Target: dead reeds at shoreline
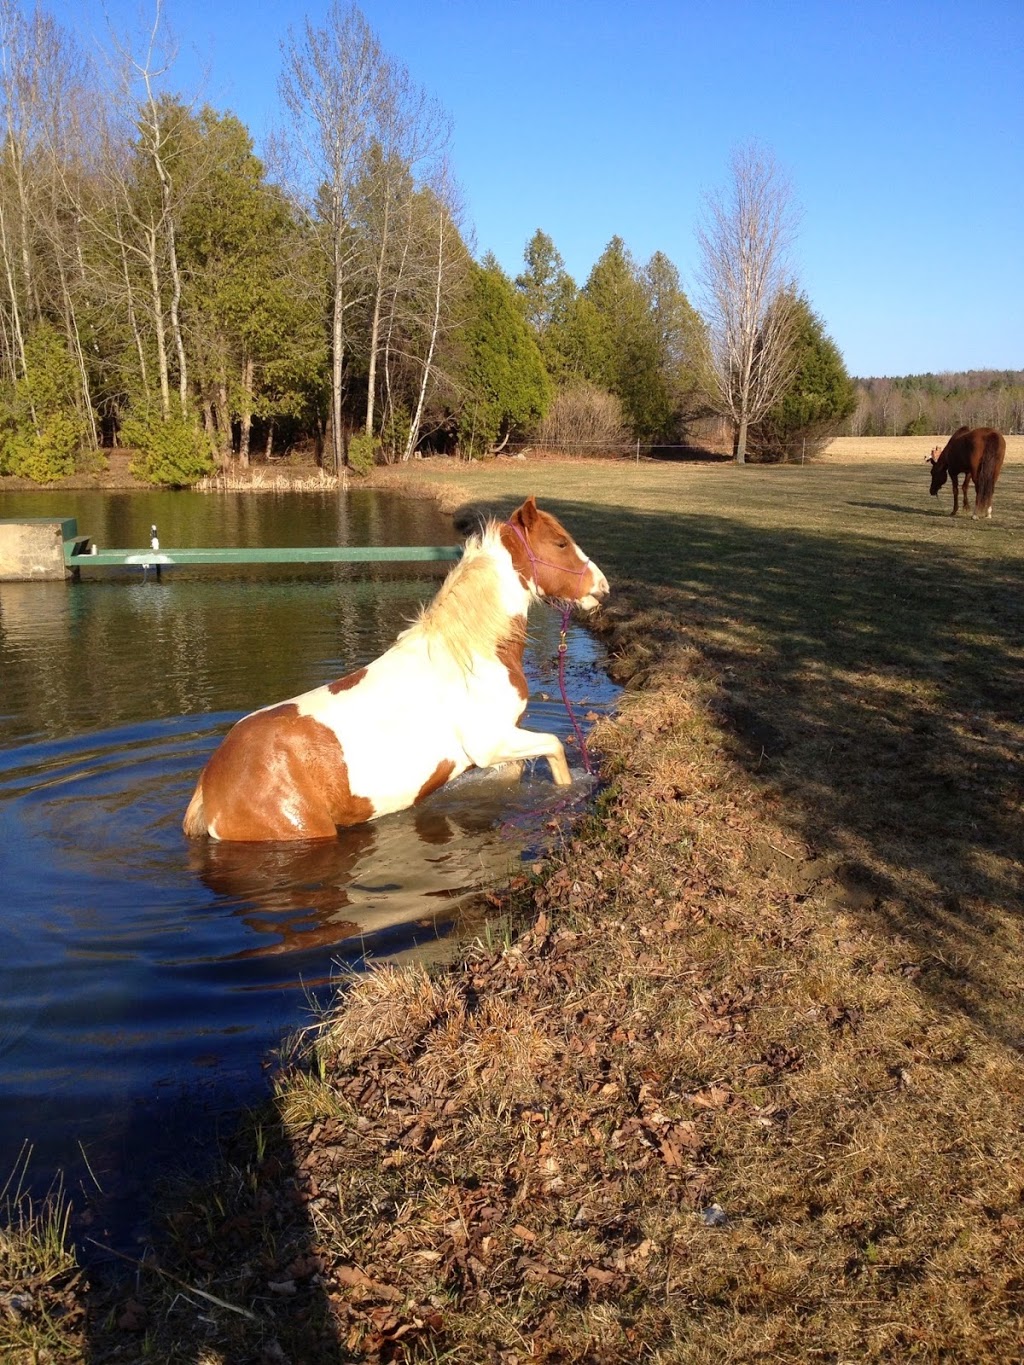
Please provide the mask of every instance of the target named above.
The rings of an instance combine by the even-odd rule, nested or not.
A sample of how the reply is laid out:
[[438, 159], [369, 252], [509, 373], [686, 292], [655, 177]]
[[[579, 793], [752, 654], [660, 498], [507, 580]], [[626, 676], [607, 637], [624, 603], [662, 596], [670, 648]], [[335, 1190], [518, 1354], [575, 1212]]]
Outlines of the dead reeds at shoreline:
[[194, 491], [205, 493], [278, 493], [346, 491], [349, 484], [347, 472], [343, 470], [340, 475], [332, 474], [320, 467], [301, 470], [270, 470], [263, 466], [252, 466], [244, 469], [222, 469], [199, 480], [194, 486]]

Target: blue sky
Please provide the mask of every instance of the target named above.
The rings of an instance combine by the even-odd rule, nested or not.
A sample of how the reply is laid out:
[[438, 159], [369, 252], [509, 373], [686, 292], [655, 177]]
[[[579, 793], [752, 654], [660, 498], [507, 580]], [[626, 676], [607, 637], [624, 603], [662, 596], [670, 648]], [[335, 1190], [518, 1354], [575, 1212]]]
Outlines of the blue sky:
[[[451, 159], [479, 254], [491, 249], [510, 275], [520, 270], [524, 245], [538, 226], [549, 234], [580, 284], [609, 240], [618, 233], [640, 262], [661, 249], [675, 262], [692, 297], [697, 263], [694, 229], [703, 193], [725, 183], [733, 147], [755, 137], [769, 148], [793, 184], [803, 215], [794, 257], [798, 279], [856, 375], [1024, 366], [1024, 0], [863, 0], [647, 0], [365, 0], [362, 10], [383, 44], [445, 106], [455, 123]], [[280, 41], [290, 25], [323, 18], [324, 0], [164, 0], [164, 15], [180, 47], [171, 87], [239, 115], [260, 144], [279, 116]], [[125, 32], [153, 9], [130, 0], [52, 0], [43, 6], [88, 46], [107, 42], [105, 15], [115, 32]]]

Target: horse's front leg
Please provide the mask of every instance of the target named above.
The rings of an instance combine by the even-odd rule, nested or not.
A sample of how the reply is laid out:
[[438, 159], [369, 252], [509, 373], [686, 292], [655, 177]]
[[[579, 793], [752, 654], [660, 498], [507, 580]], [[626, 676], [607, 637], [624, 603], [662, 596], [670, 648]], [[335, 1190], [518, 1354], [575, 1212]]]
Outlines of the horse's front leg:
[[953, 509], [950, 515], [955, 517], [958, 513], [959, 501], [959, 475], [954, 473], [952, 476], [953, 500]]
[[518, 783], [521, 779], [525, 760], [516, 760], [495, 766], [495, 776], [501, 781], [513, 785]]
[[485, 751], [470, 756], [477, 767], [489, 767], [543, 757], [548, 761], [555, 785], [570, 785], [572, 780], [562, 743], [556, 735], [529, 731], [516, 728], [504, 735]]

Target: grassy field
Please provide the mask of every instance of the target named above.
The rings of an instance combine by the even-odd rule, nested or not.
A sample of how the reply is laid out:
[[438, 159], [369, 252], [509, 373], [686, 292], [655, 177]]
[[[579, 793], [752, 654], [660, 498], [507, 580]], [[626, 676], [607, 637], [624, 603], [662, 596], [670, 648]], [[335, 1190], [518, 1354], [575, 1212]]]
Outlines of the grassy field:
[[477, 467], [434, 462], [406, 476], [464, 516], [476, 507], [506, 512], [530, 492], [561, 517], [610, 577], [614, 594], [598, 623], [625, 689], [619, 716], [598, 730], [608, 784], [596, 811], [559, 855], [496, 895], [497, 927], [453, 971], [382, 973], [357, 987], [305, 1060], [284, 1073], [275, 1105], [237, 1135], [216, 1185], [180, 1192], [169, 1203], [167, 1238], [129, 1289], [85, 1295], [89, 1327], [47, 1337], [52, 1358], [191, 1362], [421, 1360], [476, 1362], [1021, 1360], [1024, 1328], [1024, 979], [1022, 765], [1024, 749], [1024, 462], [1007, 461], [990, 524], [949, 518], [950, 490], [931, 500], [922, 452], [912, 460], [828, 458], [804, 467], [498, 461]]
[[828, 856], [868, 889], [850, 893], [952, 968], [940, 974], [942, 1003], [957, 1000], [1013, 1045], [1024, 1043], [1019, 942], [1013, 934], [1022, 885], [1021, 761], [1024, 749], [1024, 469], [1007, 461], [989, 524], [951, 516], [950, 486], [931, 499], [926, 469], [917, 465], [827, 462], [802, 468], [588, 464], [573, 492], [573, 465], [493, 466], [440, 473], [436, 481], [467, 489], [472, 499], [506, 508], [531, 491], [565, 520], [610, 576], [616, 592], [610, 615], [626, 615], [630, 655], [658, 667], [665, 645], [695, 649], [716, 677], [712, 704], [738, 757], [760, 784], [777, 789], [784, 817], [805, 848]]

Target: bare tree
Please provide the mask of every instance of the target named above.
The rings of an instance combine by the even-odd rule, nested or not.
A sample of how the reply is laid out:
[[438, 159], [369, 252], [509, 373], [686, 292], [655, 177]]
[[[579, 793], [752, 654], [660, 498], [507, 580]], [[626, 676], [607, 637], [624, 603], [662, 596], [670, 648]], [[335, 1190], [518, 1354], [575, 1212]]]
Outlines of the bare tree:
[[706, 383], [713, 406], [734, 425], [736, 462], [745, 462], [748, 427], [762, 417], [782, 395], [793, 374], [792, 317], [785, 300], [797, 293], [788, 269], [788, 253], [799, 218], [791, 188], [769, 152], [752, 143], [738, 149], [731, 159], [731, 182], [725, 190], [706, 195], [697, 235], [701, 259], [699, 276], [708, 331], [705, 355]]
[[5, 330], [14, 342], [5, 364], [12, 377], [25, 374], [25, 339], [32, 326], [41, 317], [33, 225], [35, 188], [30, 164], [43, 138], [43, 126], [54, 97], [53, 82], [59, 67], [58, 50], [61, 36], [54, 22], [38, 9], [28, 13], [14, 0], [0, 0], [0, 254], [5, 287]]
[[406, 229], [413, 209], [413, 191], [417, 181], [429, 183], [436, 193], [446, 183], [444, 152], [450, 137], [450, 121], [439, 105], [414, 83], [405, 67], [389, 63], [388, 78], [389, 89], [376, 132], [380, 144], [375, 146], [368, 167], [363, 223], [370, 262], [368, 271], [371, 297], [367, 369], [366, 436], [373, 436], [377, 385], [378, 361], [382, 351], [387, 301], [396, 297], [395, 276], [401, 277], [405, 256]]
[[391, 80], [390, 66], [371, 27], [355, 5], [344, 9], [333, 0], [322, 29], [306, 20], [299, 38], [291, 32], [283, 47], [287, 65], [281, 81], [281, 95], [292, 119], [295, 146], [306, 165], [307, 193], [310, 214], [320, 228], [331, 276], [331, 434], [335, 470], [343, 463], [342, 413], [347, 314], [361, 298], [362, 243], [353, 226], [356, 215], [355, 198], [373, 147], [383, 145], [380, 130], [386, 118]]
[[[360, 327], [360, 357], [366, 364], [367, 392], [364, 431], [371, 438], [375, 429], [379, 389], [383, 381], [385, 409], [389, 396], [385, 356], [395, 335], [394, 314], [410, 285], [410, 234], [416, 229], [418, 192], [428, 186], [450, 214], [452, 202], [446, 192], [445, 150], [451, 132], [448, 118], [436, 101], [414, 82], [406, 68], [386, 55], [358, 7], [343, 8], [334, 0], [322, 29], [306, 23], [299, 39], [291, 35], [285, 45], [286, 69], [280, 88], [292, 120], [294, 149], [306, 165], [306, 197], [328, 261], [332, 285], [331, 324], [332, 353], [331, 412], [335, 461], [341, 464], [343, 391], [352, 332]], [[448, 255], [448, 221], [438, 227], [439, 242], [429, 235], [442, 267]], [[436, 342], [442, 312], [429, 302]]]
[[425, 402], [434, 376], [434, 368], [438, 345], [450, 321], [450, 313], [444, 308], [453, 284], [453, 275], [462, 265], [464, 253], [451, 210], [454, 196], [424, 192], [422, 196], [429, 217], [422, 236], [431, 246], [427, 308], [419, 310], [420, 330], [426, 343], [420, 358], [420, 377], [415, 405], [402, 458], [409, 460], [416, 449], [422, 426]]
[[31, 10], [10, 0], [0, 0], [0, 257], [3, 370], [11, 379], [26, 374], [26, 339], [42, 320], [60, 326], [77, 374], [76, 404], [93, 445], [96, 435], [88, 372], [82, 345], [78, 311], [81, 300], [81, 235], [63, 184], [67, 165], [75, 159], [82, 134], [75, 123], [82, 98], [83, 71], [74, 41], [38, 6]]
[[462, 209], [456, 187], [443, 163], [436, 167], [430, 185], [417, 189], [409, 198], [394, 235], [393, 263], [387, 278], [387, 291], [381, 307], [380, 349], [382, 449], [386, 460], [411, 458], [429, 420], [439, 391], [450, 389], [450, 376], [444, 370], [444, 355], [463, 302], [470, 258], [459, 228]]
[[178, 224], [185, 206], [203, 180], [205, 168], [197, 160], [191, 108], [160, 89], [177, 55], [173, 41], [164, 31], [161, 0], [155, 0], [152, 21], [140, 40], [111, 35], [117, 65], [113, 85], [93, 110], [92, 156], [87, 175], [75, 177], [64, 169], [64, 189], [78, 221], [92, 239], [94, 256], [107, 273], [102, 287], [123, 306], [138, 357], [141, 392], [149, 398], [150, 343], [153, 351], [163, 420], [171, 419], [172, 346], [177, 360], [178, 405], [182, 416], [187, 412], [189, 393], [188, 361], [181, 315], [182, 279], [177, 247]]

